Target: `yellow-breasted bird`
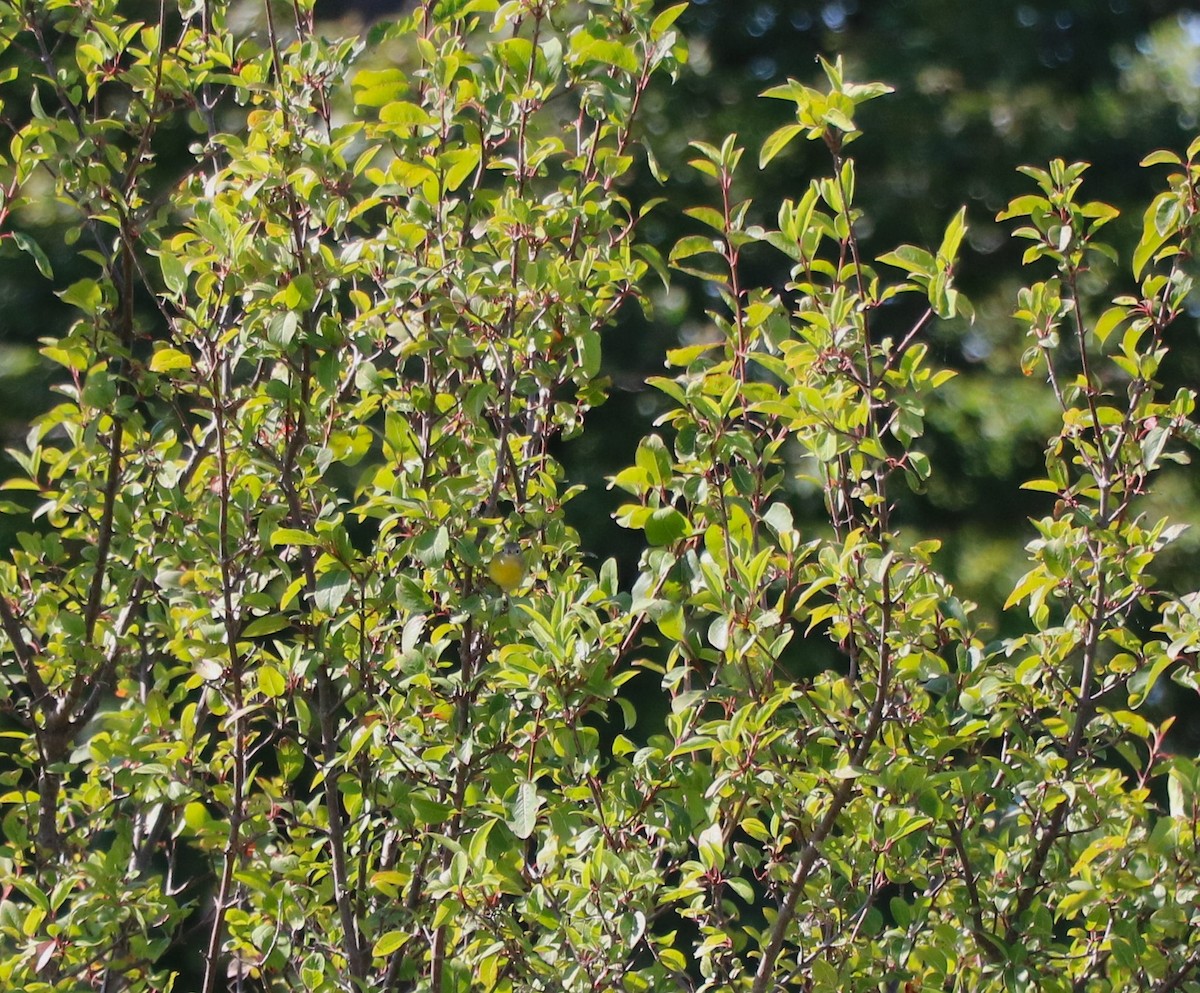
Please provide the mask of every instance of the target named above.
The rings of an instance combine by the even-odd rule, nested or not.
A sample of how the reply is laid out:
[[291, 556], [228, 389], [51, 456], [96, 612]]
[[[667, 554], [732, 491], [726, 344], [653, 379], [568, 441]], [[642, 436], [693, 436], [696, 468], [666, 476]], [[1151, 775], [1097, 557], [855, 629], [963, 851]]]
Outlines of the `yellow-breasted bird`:
[[505, 594], [509, 594], [521, 586], [526, 578], [528, 566], [520, 545], [511, 541], [504, 544], [502, 548], [488, 563], [487, 572], [489, 577]]

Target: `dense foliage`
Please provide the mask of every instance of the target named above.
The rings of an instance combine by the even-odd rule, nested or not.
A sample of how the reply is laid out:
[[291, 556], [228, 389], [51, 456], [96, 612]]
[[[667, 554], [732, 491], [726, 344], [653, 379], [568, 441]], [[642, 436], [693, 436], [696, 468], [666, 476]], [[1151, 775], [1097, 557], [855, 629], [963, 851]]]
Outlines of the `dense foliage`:
[[[931, 328], [967, 326], [974, 311], [955, 281], [967, 214], [950, 210], [932, 244], [866, 248], [855, 158], [861, 104], [885, 107], [888, 85], [851, 82], [840, 60], [823, 61], [819, 85], [788, 80], [764, 95], [789, 118], [751, 154], [767, 175], [806, 140], [827, 165], [769, 206], [743, 196], [749, 166], [737, 137], [693, 143], [691, 167], [706, 200], [683, 203], [638, 124], [647, 99], [685, 63], [680, 4], [657, 9], [647, 0], [442, 0], [354, 41], [320, 38], [304, 5], [265, 4], [265, 33], [244, 32], [219, 0], [174, 3], [139, 21], [118, 0], [0, 4], [0, 93], [9, 128], [0, 234], [33, 262], [73, 315], [42, 341], [61, 396], [16, 449], [2, 509], [20, 532], [0, 564], [4, 742], [0, 779], [0, 985], [30, 991], [205, 989], [329, 990], [1170, 990], [1199, 988], [1195, 763], [1163, 747], [1168, 726], [1145, 709], [1170, 684], [1195, 692], [1200, 593], [1156, 582], [1154, 561], [1182, 529], [1146, 510], [1159, 470], [1197, 440], [1192, 391], [1161, 386], [1189, 305], [1200, 188], [1200, 144], [1146, 157], [1158, 186], [1127, 252], [1102, 240], [1118, 210], [1086, 196], [1083, 163], [1023, 167], [1027, 188], [1002, 211], [1031, 273], [1015, 304], [1026, 335], [1019, 370], [1058, 411], [1042, 474], [1025, 485], [1046, 504], [1028, 536], [1026, 571], [1001, 604], [1019, 633], [993, 642], [939, 567], [939, 542], [897, 524], [898, 501], [920, 501], [936, 470], [923, 446], [927, 413], [955, 376], [931, 357]], [[708, 287], [709, 320], [651, 382], [667, 410], [611, 483], [641, 554], [634, 577], [582, 541], [566, 517], [579, 492], [557, 458], [605, 395], [604, 336], [620, 314], [682, 277]], [[683, 208], [695, 226], [664, 257], [642, 233], [658, 211]], [[664, 202], [631, 203], [626, 183], [639, 159], [661, 178]], [[776, 252], [789, 273], [785, 289], [747, 271], [749, 251]], [[19, 221], [53, 208], [64, 244], [42, 246]], [[662, 711], [637, 713], [630, 682], [653, 687]], [[63, 281], [54, 265], [65, 253], [80, 272]]]

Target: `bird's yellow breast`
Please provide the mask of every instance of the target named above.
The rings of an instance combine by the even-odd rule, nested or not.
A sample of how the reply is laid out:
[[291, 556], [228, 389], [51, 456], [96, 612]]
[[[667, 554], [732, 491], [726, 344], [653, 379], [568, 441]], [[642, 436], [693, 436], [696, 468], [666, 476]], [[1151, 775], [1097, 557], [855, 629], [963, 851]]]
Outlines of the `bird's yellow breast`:
[[509, 543], [492, 558], [487, 567], [488, 576], [505, 594], [510, 593], [519, 587], [524, 581], [527, 569], [526, 563], [519, 546]]

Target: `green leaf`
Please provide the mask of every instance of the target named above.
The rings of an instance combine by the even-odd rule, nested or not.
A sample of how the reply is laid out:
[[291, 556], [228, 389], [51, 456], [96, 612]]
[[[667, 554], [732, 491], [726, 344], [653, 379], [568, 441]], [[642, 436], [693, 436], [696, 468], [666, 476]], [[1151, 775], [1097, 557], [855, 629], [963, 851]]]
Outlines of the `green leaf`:
[[355, 73], [351, 84], [355, 103], [358, 107], [381, 107], [394, 102], [407, 91], [408, 86], [407, 77], [401, 69], [393, 67], [385, 67], [378, 69], [362, 69]]
[[23, 231], [12, 231], [11, 237], [19, 249], [32, 257], [39, 272], [47, 279], [53, 279], [53, 272], [49, 259], [36, 240]]
[[187, 354], [174, 348], [166, 347], [155, 351], [149, 364], [150, 371], [160, 373], [181, 370], [190, 370], [192, 366], [192, 358]]
[[647, 161], [647, 166], [652, 176], [657, 183], [664, 186], [669, 178], [669, 173], [664, 169], [651, 148], [648, 145], [643, 148]]
[[171, 723], [171, 715], [169, 706], [161, 690], [153, 689], [146, 697], [146, 712], [151, 724], [156, 728], [161, 729], [169, 727]]
[[725, 866], [726, 856], [723, 833], [719, 823], [713, 823], [702, 831], [698, 839], [698, 853], [700, 862], [706, 871], [719, 871]]
[[174, 251], [164, 248], [159, 254], [159, 264], [167, 291], [175, 297], [180, 297], [186, 292], [188, 284], [187, 275], [183, 264], [179, 257]]
[[687, 235], [680, 239], [669, 254], [669, 261], [673, 264], [682, 259], [705, 253], [722, 254], [721, 248], [722, 242], [706, 235]]
[[599, 375], [602, 363], [602, 344], [599, 332], [593, 328], [586, 328], [577, 338], [575, 343], [577, 360], [581, 371], [584, 377], [589, 380], [594, 379]]
[[1130, 317], [1126, 308], [1119, 306], [1113, 306], [1106, 310], [1093, 327], [1093, 334], [1099, 344], [1103, 345], [1114, 330], [1124, 321]]
[[422, 827], [436, 826], [443, 823], [450, 818], [454, 809], [449, 805], [432, 799], [420, 793], [413, 793], [409, 798], [409, 803], [413, 813], [415, 825]]
[[1190, 802], [1192, 791], [1180, 771], [1177, 764], [1173, 764], [1168, 770], [1167, 781], [1168, 805], [1169, 812], [1172, 817], [1182, 819], [1192, 819], [1192, 806]]
[[1140, 162], [1140, 166], [1147, 167], [1158, 164], [1165, 164], [1177, 166], [1182, 165], [1182, 158], [1176, 153], [1169, 150], [1158, 150], [1145, 156]]
[[942, 242], [937, 253], [937, 259], [942, 265], [947, 266], [951, 265], [957, 257], [959, 248], [967, 229], [965, 222], [966, 207], [962, 207], [956, 214], [949, 223], [944, 234]]
[[291, 618], [284, 614], [272, 614], [256, 618], [240, 630], [241, 638], [250, 639], [257, 638], [276, 633], [280, 631], [289, 629], [293, 623]]
[[1021, 484], [1020, 488], [1026, 490], [1056, 494], [1061, 493], [1061, 487], [1055, 482], [1049, 479], [1039, 479], [1029, 480]]
[[294, 528], [280, 527], [273, 532], [270, 539], [271, 545], [276, 546], [280, 545], [297, 546], [315, 546], [321, 544], [320, 539], [311, 532]]
[[518, 838], [524, 840], [531, 836], [536, 826], [537, 812], [543, 801], [532, 781], [524, 780], [519, 785], [510, 809], [510, 817], [507, 822], [509, 827]]
[[1129, 679], [1127, 687], [1129, 706], [1135, 710], [1141, 707], [1150, 696], [1161, 675], [1178, 660], [1171, 653], [1163, 652], [1154, 659], [1153, 664], [1140, 666]]
[[495, 45], [493, 51], [510, 71], [519, 77], [523, 77], [528, 74], [534, 50], [533, 42], [527, 38], [518, 36], [504, 39]]
[[688, 3], [678, 3], [660, 12], [655, 18], [650, 27], [649, 36], [651, 40], [656, 40], [662, 36], [688, 7]]
[[765, 523], [779, 536], [794, 530], [794, 521], [791, 509], [787, 504], [780, 502], [774, 502], [763, 517]]
[[631, 74], [636, 74], [640, 68], [636, 54], [631, 47], [619, 41], [595, 37], [581, 29], [572, 36], [569, 49], [572, 61], [577, 63], [597, 62], [617, 68]]
[[1159, 195], [1144, 213], [1142, 234], [1133, 254], [1131, 268], [1135, 279], [1140, 279], [1146, 266], [1167, 240], [1170, 230], [1160, 230], [1161, 219], [1160, 215], [1165, 204], [1169, 204], [1174, 197], [1174, 193], [1164, 193]]
[[1048, 210], [1050, 206], [1049, 202], [1043, 197], [1035, 194], [1027, 194], [1012, 199], [1007, 208], [997, 214], [997, 220], [1003, 220], [1029, 216], [1036, 212]]
[[386, 933], [377, 940], [372, 948], [372, 956], [378, 958], [391, 956], [409, 941], [411, 936], [406, 932], [398, 930], [394, 930]]
[[413, 542], [413, 554], [425, 567], [435, 567], [440, 565], [445, 559], [450, 547], [449, 533], [446, 527], [442, 526], [419, 535]]
[[261, 692], [266, 696], [273, 699], [283, 696], [287, 689], [287, 683], [283, 675], [273, 666], [269, 664], [263, 664], [258, 671], [258, 686]]
[[334, 569], [319, 576], [312, 598], [313, 605], [320, 611], [327, 614], [333, 614], [337, 612], [352, 587], [352, 574], [344, 569]]
[[290, 279], [284, 291], [284, 304], [289, 310], [303, 313], [311, 310], [316, 300], [316, 292], [314, 282], [311, 276], [306, 273], [300, 273]]
[[64, 302], [76, 307], [85, 313], [94, 316], [99, 312], [103, 304], [103, 292], [96, 280], [86, 278], [77, 281], [64, 290], [56, 293]]
[[719, 233], [723, 233], [725, 229], [725, 220], [721, 213], [712, 208], [704, 206], [685, 208], [684, 214], [701, 222]]
[[839, 108], [835, 107], [828, 107], [822, 116], [825, 122], [848, 134], [852, 133], [856, 131], [856, 126], [853, 120], [849, 115]]
[[644, 243], [634, 245], [634, 251], [636, 255], [646, 261], [661, 281], [663, 289], [669, 289], [671, 284], [670, 274], [666, 264], [657, 247]]
[[444, 170], [443, 182], [445, 190], [452, 192], [458, 190], [467, 179], [477, 170], [480, 160], [480, 149], [474, 145], [468, 148], [454, 150], [444, 153], [438, 157], [439, 166]]
[[682, 606], [675, 604], [664, 610], [655, 612], [653, 620], [664, 637], [677, 642], [682, 640], [686, 633], [686, 620]]
[[932, 279], [937, 273], [938, 267], [936, 258], [926, 250], [910, 245], [903, 245], [895, 250], [878, 257], [877, 262], [902, 269], [912, 274], [919, 275]]
[[399, 131], [403, 131], [418, 127], [435, 125], [438, 121], [429, 112], [419, 105], [406, 101], [394, 101], [382, 107], [380, 111], [380, 121]]
[[892, 917], [898, 926], [903, 929], [908, 927], [912, 919], [912, 906], [899, 896], [891, 898], [889, 902], [889, 909]]
[[768, 137], [761, 148], [759, 159], [759, 169], [765, 168], [795, 137], [803, 132], [805, 128], [798, 124], [788, 124], [779, 128]]
[[671, 459], [669, 450], [661, 437], [656, 434], [650, 434], [639, 443], [635, 456], [635, 464], [643, 470], [650, 485], [657, 487], [663, 487], [671, 477]]
[[1036, 592], [1055, 585], [1055, 580], [1047, 574], [1044, 568], [1039, 565], [1025, 574], [1015, 586], [1005, 602], [1003, 609], [1007, 610], [1024, 599]]
[[773, 86], [763, 91], [760, 96], [769, 98], [795, 101], [799, 104], [822, 96], [817, 90], [804, 86], [795, 80], [789, 78], [786, 83]]
[[689, 529], [688, 521], [681, 513], [673, 508], [660, 508], [653, 511], [645, 523], [645, 530], [647, 541], [654, 546], [662, 546], [672, 544], [686, 535]]

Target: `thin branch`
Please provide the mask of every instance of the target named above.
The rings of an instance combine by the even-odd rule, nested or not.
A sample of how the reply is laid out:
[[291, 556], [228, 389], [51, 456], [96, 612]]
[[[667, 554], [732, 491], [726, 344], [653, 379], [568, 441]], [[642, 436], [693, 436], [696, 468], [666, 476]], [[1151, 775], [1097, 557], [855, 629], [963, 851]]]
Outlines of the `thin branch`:
[[[245, 816], [246, 762], [246, 741], [243, 675], [243, 661], [237, 642], [239, 633], [234, 601], [234, 581], [229, 543], [229, 516], [231, 481], [223, 383], [223, 363], [214, 355], [210, 364], [212, 379], [211, 387], [216, 425], [218, 468], [220, 484], [218, 496], [218, 538], [225, 632], [229, 659], [229, 683], [232, 691], [233, 719], [233, 792], [222, 872], [215, 903], [207, 948], [203, 986], [204, 993], [216, 993], [219, 958], [235, 869], [241, 857], [240, 830]], [[215, 354], [217, 346], [215, 341], [210, 346]]]
[[[832, 832], [842, 812], [852, 797], [855, 787], [855, 778], [847, 778], [840, 781], [826, 812], [803, 849], [791, 876], [785, 896], [770, 930], [751, 988], [752, 993], [765, 993], [771, 987], [775, 966], [782, 951], [788, 930], [796, 915], [798, 902], [820, 853], [820, 846]], [[881, 656], [877, 691], [861, 738], [850, 759], [851, 765], [861, 767], [883, 724], [885, 707], [890, 681], [890, 658], [886, 638], [891, 625], [892, 604], [889, 583], [890, 569], [884, 568], [882, 583], [882, 614], [879, 627]]]

